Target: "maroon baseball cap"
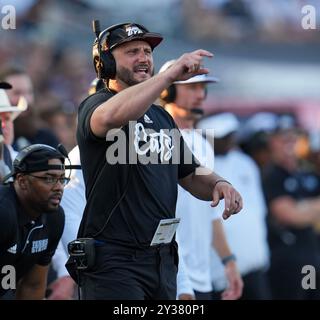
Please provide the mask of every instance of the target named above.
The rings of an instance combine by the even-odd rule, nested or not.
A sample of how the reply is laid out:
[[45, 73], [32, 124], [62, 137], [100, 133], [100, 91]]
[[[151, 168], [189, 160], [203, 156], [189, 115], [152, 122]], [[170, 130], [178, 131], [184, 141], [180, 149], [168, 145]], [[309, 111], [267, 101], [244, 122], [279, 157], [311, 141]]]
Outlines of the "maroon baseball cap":
[[162, 34], [150, 32], [142, 25], [134, 23], [125, 23], [123, 24], [116, 25], [114, 29], [111, 27], [107, 29], [111, 29], [108, 33], [105, 43], [102, 43], [103, 50], [111, 50], [120, 45], [127, 42], [138, 40], [146, 41], [151, 46], [152, 50], [163, 40]]

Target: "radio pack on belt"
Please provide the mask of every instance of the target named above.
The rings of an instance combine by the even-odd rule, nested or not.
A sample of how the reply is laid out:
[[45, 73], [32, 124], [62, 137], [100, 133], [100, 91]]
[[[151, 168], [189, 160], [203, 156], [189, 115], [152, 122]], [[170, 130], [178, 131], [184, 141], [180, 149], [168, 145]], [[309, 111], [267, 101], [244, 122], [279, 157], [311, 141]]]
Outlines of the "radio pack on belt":
[[68, 252], [70, 256], [65, 266], [73, 280], [80, 286], [80, 279], [79, 272], [88, 270], [93, 267], [95, 259], [95, 240], [92, 238], [79, 238], [68, 243]]
[[85, 270], [89, 269], [94, 265], [95, 253], [95, 249], [94, 244], [95, 240], [91, 238], [79, 238], [70, 242], [68, 245], [68, 252], [70, 256], [74, 261], [78, 270]]

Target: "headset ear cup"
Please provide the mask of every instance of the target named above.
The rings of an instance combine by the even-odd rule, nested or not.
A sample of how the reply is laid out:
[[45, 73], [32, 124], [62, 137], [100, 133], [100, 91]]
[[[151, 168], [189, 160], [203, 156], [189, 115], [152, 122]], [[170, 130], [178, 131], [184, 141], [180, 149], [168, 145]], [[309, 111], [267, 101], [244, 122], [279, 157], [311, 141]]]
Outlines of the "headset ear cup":
[[98, 44], [96, 40], [93, 46], [92, 52], [93, 58], [93, 62], [94, 68], [98, 78], [100, 78], [100, 72], [99, 59], [100, 61], [99, 57]]
[[169, 102], [167, 101], [168, 95], [168, 89], [164, 89], [161, 93], [160, 95], [160, 99], [167, 103]]
[[101, 68], [101, 78], [104, 79], [114, 79], [116, 75], [116, 63], [114, 58], [110, 51], [102, 51], [101, 54], [100, 61], [102, 65]]
[[116, 67], [115, 60], [113, 56], [110, 51], [101, 51], [101, 53], [99, 57], [98, 43], [95, 43], [93, 47], [93, 60], [94, 68], [98, 78], [101, 79], [114, 79], [116, 74]]
[[168, 89], [168, 95], [167, 97], [168, 103], [174, 102], [176, 97], [176, 89], [175, 85], [171, 85]]
[[97, 56], [95, 57], [94, 58], [94, 65], [95, 71], [97, 75], [97, 78], [101, 79], [102, 78], [101, 76], [103, 75], [101, 75], [103, 68], [103, 67], [100, 60], [98, 56]]
[[175, 101], [176, 95], [176, 90], [175, 85], [171, 85], [161, 93], [161, 97], [159, 97], [167, 103], [170, 103]]

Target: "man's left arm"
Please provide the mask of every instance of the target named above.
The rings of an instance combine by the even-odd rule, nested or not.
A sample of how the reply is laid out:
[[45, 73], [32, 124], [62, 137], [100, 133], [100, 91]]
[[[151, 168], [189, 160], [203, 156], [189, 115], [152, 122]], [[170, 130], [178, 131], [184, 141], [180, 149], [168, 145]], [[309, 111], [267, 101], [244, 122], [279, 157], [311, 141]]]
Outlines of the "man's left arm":
[[224, 219], [228, 219], [230, 215], [238, 213], [242, 208], [243, 204], [241, 195], [238, 192], [231, 184], [217, 174], [213, 173], [205, 175], [196, 174], [196, 170], [194, 172], [179, 180], [179, 184], [193, 195], [199, 199], [207, 201], [212, 201], [211, 206], [213, 207], [217, 206], [220, 200], [223, 199], [225, 200], [225, 208], [222, 217]]
[[41, 300], [45, 298], [45, 295], [47, 283], [47, 276], [49, 265], [45, 266], [35, 264], [26, 275], [24, 275], [17, 285], [16, 295], [16, 299], [21, 300]]

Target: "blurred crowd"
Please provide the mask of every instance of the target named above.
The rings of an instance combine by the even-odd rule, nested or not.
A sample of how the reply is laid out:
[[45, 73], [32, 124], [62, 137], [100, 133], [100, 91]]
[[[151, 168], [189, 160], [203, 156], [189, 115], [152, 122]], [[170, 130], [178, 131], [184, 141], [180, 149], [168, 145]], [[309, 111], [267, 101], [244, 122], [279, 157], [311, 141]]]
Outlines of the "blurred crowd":
[[[258, 0], [254, 1], [246, 0], [200, 0], [194, 1], [184, 1], [184, 11], [188, 27], [194, 37], [205, 39], [225, 40], [234, 41], [249, 41], [253, 39], [257, 39], [268, 42], [318, 41], [317, 32], [308, 33], [308, 38], [301, 26], [301, 20], [304, 15], [301, 12], [301, 8], [305, 5], [313, 5], [316, 10], [318, 6], [318, 1], [300, 0]], [[319, 9], [316, 13], [319, 19]]]
[[[17, 18], [15, 30], [0, 30], [1, 39], [0, 50], [1, 71], [8, 68], [24, 69], [32, 81], [35, 95], [31, 107], [45, 126], [52, 128], [70, 151], [75, 144], [74, 130], [77, 107], [86, 94], [88, 84], [94, 78], [94, 74], [90, 59], [91, 53], [89, 49], [93, 38], [89, 27], [93, 17], [98, 18], [103, 16], [103, 20], [111, 23], [117, 23], [117, 15], [112, 14], [118, 5], [127, 13], [127, 2], [123, 0], [123, 5], [111, 2], [78, 0], [60, 1], [41, 0], [17, 1], [9, 1], [16, 9]], [[252, 39], [256, 40], [267, 39], [271, 41], [286, 41], [290, 39], [296, 41], [315, 41], [319, 38], [311, 32], [302, 36], [300, 9], [304, 4], [312, 4], [316, 5], [315, 1], [289, 1], [203, 0], [191, 1], [167, 0], [161, 6], [148, 5], [145, 10], [151, 10], [156, 6], [157, 15], [153, 16], [160, 32], [177, 37], [229, 41], [233, 40]], [[175, 16], [166, 23], [160, 23], [167, 14], [168, 7]], [[142, 1], [137, 4], [137, 9], [146, 6]], [[137, 16], [138, 9], [132, 13]], [[144, 23], [142, 14], [139, 18]], [[0, 1], [1, 5], [8, 3]]]

